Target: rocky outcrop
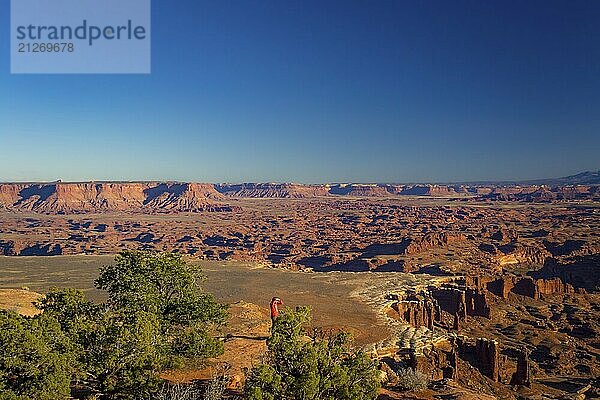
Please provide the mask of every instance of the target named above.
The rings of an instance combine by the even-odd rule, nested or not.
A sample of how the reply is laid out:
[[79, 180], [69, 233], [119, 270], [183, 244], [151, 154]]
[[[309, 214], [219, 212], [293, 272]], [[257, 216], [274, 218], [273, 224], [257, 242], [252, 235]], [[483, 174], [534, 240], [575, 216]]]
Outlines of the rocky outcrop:
[[419, 351], [410, 351], [408, 357], [408, 366], [424, 374], [431, 380], [451, 379], [455, 380], [459, 380], [459, 363], [458, 350], [454, 340], [442, 340], [424, 348]]
[[500, 377], [500, 351], [499, 344], [496, 340], [492, 340], [485, 338], [480, 338], [474, 339], [462, 336], [458, 338], [457, 345], [459, 357], [466, 360], [478, 369], [480, 373], [495, 382], [498, 382]]
[[466, 314], [472, 316], [480, 316], [486, 318], [491, 318], [491, 308], [487, 298], [486, 291], [468, 288], [465, 292]]
[[519, 349], [517, 357], [517, 370], [513, 375], [510, 384], [515, 385], [530, 386], [531, 384], [530, 372], [529, 359], [529, 352], [525, 349]]
[[61, 244], [51, 243], [41, 243], [29, 244], [13, 241], [0, 241], [0, 256], [51, 256], [64, 254]]
[[500, 266], [515, 265], [530, 265], [539, 266], [543, 265], [546, 259], [552, 255], [549, 252], [542, 248], [534, 246], [530, 246], [513, 243], [500, 246], [498, 246], [498, 250], [493, 258]]
[[535, 289], [534, 298], [538, 298], [542, 295], [565, 294], [570, 294], [575, 293], [575, 289], [571, 284], [565, 283], [559, 278], [555, 278], [551, 279], [539, 279], [535, 280]]
[[444, 247], [452, 243], [463, 241], [467, 238], [462, 234], [455, 234], [443, 232], [431, 232], [419, 239], [407, 239], [407, 243], [402, 253], [408, 255], [419, 253], [437, 247]]
[[467, 315], [466, 306], [466, 299], [465, 292], [466, 291], [451, 287], [443, 287], [439, 288], [430, 288], [429, 292], [436, 301], [442, 311], [444, 311], [451, 315], [457, 314], [460, 319], [464, 319]]
[[581, 239], [577, 240], [569, 239], [562, 242], [543, 241], [543, 243], [546, 249], [555, 257], [559, 258], [591, 255], [600, 253], [600, 245], [595, 245]]
[[575, 293], [575, 288], [570, 284], [563, 282], [560, 278], [544, 279], [535, 279], [531, 277], [526, 277], [504, 276], [487, 282], [486, 286], [488, 290], [504, 299], [508, 299], [510, 293], [513, 293], [537, 299], [542, 295], [566, 294]]
[[519, 236], [518, 237], [518, 232], [514, 229], [504, 227], [500, 227], [494, 232], [490, 233], [489, 237], [494, 240], [504, 243], [514, 242], [518, 240]]
[[541, 269], [530, 273], [534, 279], [540, 279], [553, 280], [557, 278], [563, 282], [572, 286], [578, 291], [596, 292], [600, 291], [600, 254], [589, 254], [591, 255], [578, 256], [563, 260], [559, 260], [551, 258], [546, 261]]
[[22, 249], [19, 253], [19, 256], [54, 256], [64, 254], [61, 245], [57, 244], [36, 244]]
[[560, 243], [554, 242], [546, 240], [543, 243], [547, 250], [554, 256], [561, 256], [570, 255], [575, 252], [582, 249], [586, 242], [582, 240], [570, 240], [570, 239]]
[[490, 340], [483, 338], [478, 338], [476, 342], [475, 348], [477, 359], [480, 364], [482, 373], [491, 379], [496, 382], [499, 380], [499, 349], [498, 342], [494, 340]]
[[15, 242], [13, 241], [0, 241], [0, 255], [5, 256], [13, 256], [18, 255], [20, 251], [16, 246]]
[[412, 299], [414, 300], [400, 301], [396, 302], [392, 306], [399, 318], [415, 328], [418, 328], [423, 326], [433, 330], [433, 326], [435, 318], [435, 303], [430, 299]]
[[[394, 359], [424, 374], [431, 380], [453, 379], [457, 382], [480, 382], [485, 384], [496, 383], [529, 386], [531, 382], [531, 371], [529, 357], [527, 350], [504, 347], [506, 353], [511, 354], [511, 358], [501, 353], [501, 344], [496, 340], [481, 337], [475, 338], [464, 336], [448, 336], [444, 338], [437, 338], [420, 347], [401, 348]], [[487, 379], [488, 383], [484, 383]]]
[[411, 292], [400, 295], [389, 295], [396, 300], [391, 306], [388, 316], [406, 323], [415, 328], [423, 327], [433, 330], [435, 325], [447, 329], [460, 330], [462, 324], [466, 322], [467, 316], [491, 318], [491, 309], [485, 289], [478, 289], [443, 285], [441, 288], [433, 286], [415, 293]]
[[485, 290], [474, 288], [441, 287], [431, 289], [430, 293], [442, 310], [453, 316], [456, 315], [462, 322], [467, 316], [478, 316], [490, 318], [491, 312], [491, 308]]

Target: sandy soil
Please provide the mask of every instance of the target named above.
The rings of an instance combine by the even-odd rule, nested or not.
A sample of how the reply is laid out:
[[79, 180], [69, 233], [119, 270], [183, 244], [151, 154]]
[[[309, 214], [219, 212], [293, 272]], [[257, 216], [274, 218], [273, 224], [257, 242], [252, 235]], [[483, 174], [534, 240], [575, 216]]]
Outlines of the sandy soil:
[[[353, 333], [358, 345], [366, 345], [382, 341], [390, 336], [390, 326], [379, 309], [386, 291], [401, 284], [413, 285], [420, 281], [427, 281], [427, 277], [400, 273], [344, 273], [340, 272], [322, 273], [298, 272], [276, 269], [261, 268], [254, 264], [238, 262], [219, 262], [203, 261], [198, 263], [208, 278], [203, 287], [214, 294], [219, 300], [230, 304], [242, 301], [267, 308], [270, 298], [276, 295], [284, 300], [285, 306], [308, 305], [313, 308], [313, 324], [325, 328], [343, 328]], [[26, 286], [32, 290], [42, 293], [52, 287], [71, 287], [83, 289], [91, 299], [102, 299], [105, 295], [92, 287], [100, 266], [112, 263], [113, 256], [58, 256], [54, 257], [0, 257], [0, 288], [19, 288]]]
[[13, 289], [0, 289], [0, 309], [13, 311], [26, 316], [33, 316], [39, 314], [40, 310], [36, 308], [34, 304], [42, 296], [38, 293], [27, 290]]

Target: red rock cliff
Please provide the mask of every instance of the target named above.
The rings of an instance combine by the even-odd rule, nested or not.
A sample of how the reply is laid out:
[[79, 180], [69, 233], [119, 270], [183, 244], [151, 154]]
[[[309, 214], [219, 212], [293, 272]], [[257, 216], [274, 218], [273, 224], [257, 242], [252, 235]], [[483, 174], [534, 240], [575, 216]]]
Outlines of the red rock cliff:
[[91, 212], [114, 211], [137, 212], [190, 212], [213, 211], [231, 211], [236, 209], [223, 202], [226, 198], [216, 190], [213, 184], [181, 183], [71, 183], [58, 182], [46, 184], [0, 184], [0, 207], [15, 211], [28, 211], [52, 214], [86, 213]]

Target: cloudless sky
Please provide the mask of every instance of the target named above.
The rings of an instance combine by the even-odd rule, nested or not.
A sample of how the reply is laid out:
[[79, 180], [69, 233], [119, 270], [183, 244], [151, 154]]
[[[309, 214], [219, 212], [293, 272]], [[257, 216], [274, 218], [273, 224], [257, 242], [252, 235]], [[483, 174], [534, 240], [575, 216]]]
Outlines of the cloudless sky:
[[600, 168], [600, 0], [416, 1], [251, 0], [243, 1], [154, 0], [152, 6], [152, 75], [10, 75], [9, 44], [9, 0], [0, 0], [0, 181], [27, 180], [173, 180], [219, 182], [231, 181], [368, 182], [458, 181], [492, 179], [520, 179], [554, 177]]

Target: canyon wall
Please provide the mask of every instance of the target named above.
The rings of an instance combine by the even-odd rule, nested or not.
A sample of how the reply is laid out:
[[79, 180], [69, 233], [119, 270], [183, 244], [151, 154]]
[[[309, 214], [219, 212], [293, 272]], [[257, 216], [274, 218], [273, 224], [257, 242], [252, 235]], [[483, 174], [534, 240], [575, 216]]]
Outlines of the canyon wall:
[[55, 182], [46, 184], [0, 184], [0, 206], [10, 211], [27, 211], [51, 214], [69, 214], [113, 211], [136, 212], [192, 212], [215, 211], [234, 211], [235, 208], [225, 203], [226, 198], [210, 184], [181, 183], [70, 183]]

